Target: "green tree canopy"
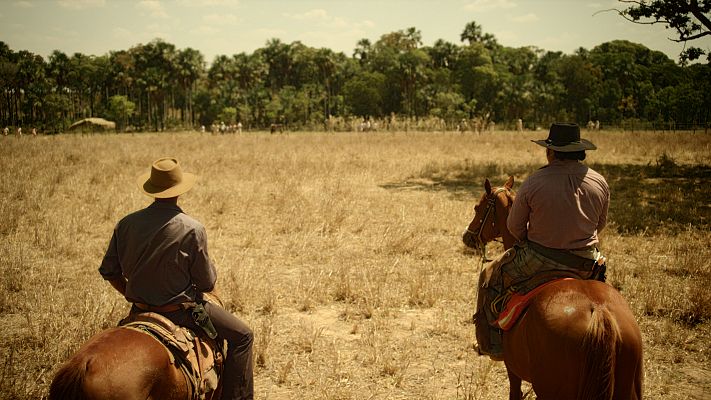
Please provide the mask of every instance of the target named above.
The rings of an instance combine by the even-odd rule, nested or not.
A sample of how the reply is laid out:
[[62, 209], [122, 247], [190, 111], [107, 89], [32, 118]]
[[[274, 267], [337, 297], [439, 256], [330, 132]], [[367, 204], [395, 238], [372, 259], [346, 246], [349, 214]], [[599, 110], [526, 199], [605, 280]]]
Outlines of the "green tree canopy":
[[129, 100], [126, 96], [120, 95], [116, 95], [109, 98], [108, 116], [116, 122], [117, 126], [117, 131], [123, 131], [125, 128], [130, 118], [134, 113], [135, 108], [135, 104]]
[[[671, 40], [685, 43], [711, 35], [711, 1], [704, 0], [618, 0], [628, 7], [618, 11], [622, 16], [632, 22], [643, 24], [662, 24], [676, 31], [676, 38]], [[707, 50], [693, 46], [684, 49], [680, 55], [680, 59], [684, 62], [688, 60], [695, 60], [706, 54]], [[711, 62], [711, 54], [707, 54], [710, 62]]]

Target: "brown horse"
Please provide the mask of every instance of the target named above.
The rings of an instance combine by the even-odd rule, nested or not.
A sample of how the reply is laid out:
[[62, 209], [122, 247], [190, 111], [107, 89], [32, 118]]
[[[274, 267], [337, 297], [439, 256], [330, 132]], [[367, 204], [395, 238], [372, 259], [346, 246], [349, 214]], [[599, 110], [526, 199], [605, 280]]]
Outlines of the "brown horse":
[[[79, 400], [90, 399], [95, 400], [132, 399], [188, 400], [199, 397], [172, 352], [156, 338], [141, 328], [123, 326], [105, 330], [91, 337], [56, 373], [50, 387], [49, 400]], [[219, 384], [217, 389], [208, 392], [201, 398], [210, 400], [219, 397], [220, 389]]]
[[[510, 383], [509, 400], [520, 400], [522, 396], [521, 380], [530, 381], [538, 399], [593, 399], [636, 400], [642, 398], [642, 342], [639, 327], [626, 301], [612, 286], [592, 280], [561, 280], [547, 286], [533, 298], [527, 310], [510, 330], [504, 332], [503, 339], [504, 360]], [[489, 179], [485, 181], [485, 192], [475, 209], [475, 216], [462, 236], [466, 246], [483, 248], [487, 243], [501, 236], [505, 249], [512, 247], [515, 240], [506, 227], [506, 219], [515, 198], [512, 188], [514, 177], [510, 177], [503, 187], [492, 188]]]

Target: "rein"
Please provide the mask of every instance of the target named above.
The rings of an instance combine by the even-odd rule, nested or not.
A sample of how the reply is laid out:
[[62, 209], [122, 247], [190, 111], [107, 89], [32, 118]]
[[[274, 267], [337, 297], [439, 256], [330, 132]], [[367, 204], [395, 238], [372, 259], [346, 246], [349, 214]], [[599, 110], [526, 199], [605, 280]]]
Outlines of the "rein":
[[487, 194], [486, 198], [487, 202], [483, 217], [479, 221], [479, 227], [474, 231], [470, 229], [471, 223], [465, 230], [465, 232], [471, 235], [475, 235], [476, 241], [481, 254], [478, 278], [481, 274], [485, 263], [490, 260], [487, 259], [486, 244], [482, 239], [482, 235], [485, 224], [491, 214], [495, 219], [496, 211], [496, 207], [495, 207], [498, 196], [501, 192], [511, 193], [511, 191], [508, 187], [504, 186], [496, 188], [492, 193]]

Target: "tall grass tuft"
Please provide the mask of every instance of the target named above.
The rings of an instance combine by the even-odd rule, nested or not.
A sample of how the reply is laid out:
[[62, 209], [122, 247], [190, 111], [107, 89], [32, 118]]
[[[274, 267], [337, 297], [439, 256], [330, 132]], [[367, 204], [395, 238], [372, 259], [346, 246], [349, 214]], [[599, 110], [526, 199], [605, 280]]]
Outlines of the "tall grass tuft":
[[[249, 324], [254, 333], [256, 399], [505, 399], [509, 387], [504, 366], [475, 355], [472, 316], [480, 258], [462, 245], [461, 233], [472, 217], [472, 207], [482, 194], [484, 178], [498, 185], [514, 174], [516, 188], [545, 162], [544, 150], [529, 141], [546, 137], [544, 132], [498, 132], [477, 134], [408, 132], [252, 134], [214, 136], [185, 133], [85, 136], [62, 135], [8, 140], [0, 137], [0, 324], [0, 399], [43, 399], [55, 370], [91, 336], [115, 324], [130, 309], [126, 301], [99, 277], [97, 270], [115, 224], [123, 215], [149, 205], [150, 200], [139, 192], [134, 181], [158, 156], [177, 156], [185, 170], [199, 175], [198, 184], [179, 201], [184, 211], [206, 224], [210, 255], [217, 267], [219, 294], [227, 309]], [[627, 299], [641, 327], [645, 346], [645, 399], [706, 398], [709, 392], [711, 251], [711, 187], [711, 134], [600, 131], [583, 134], [599, 148], [585, 162], [604, 175], [612, 187], [609, 226], [601, 234], [601, 248], [608, 258], [609, 281]], [[500, 246], [491, 246], [490, 257], [501, 251]]]

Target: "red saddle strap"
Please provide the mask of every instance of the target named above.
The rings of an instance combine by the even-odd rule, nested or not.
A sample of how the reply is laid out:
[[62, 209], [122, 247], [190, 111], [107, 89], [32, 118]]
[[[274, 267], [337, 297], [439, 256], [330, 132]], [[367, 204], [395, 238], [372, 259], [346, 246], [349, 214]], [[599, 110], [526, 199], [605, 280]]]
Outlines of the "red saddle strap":
[[505, 331], [511, 329], [519, 317], [528, 306], [531, 300], [542, 290], [549, 285], [559, 281], [574, 279], [572, 278], [560, 278], [545, 283], [537, 287], [525, 294], [515, 293], [512, 295], [506, 305], [505, 309], [500, 313], [498, 318], [494, 323], [494, 325]]

